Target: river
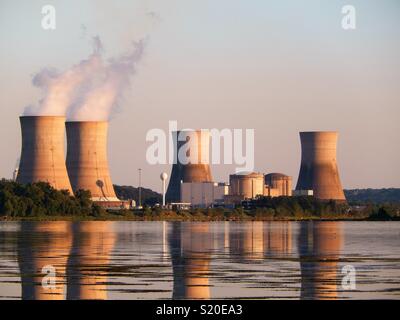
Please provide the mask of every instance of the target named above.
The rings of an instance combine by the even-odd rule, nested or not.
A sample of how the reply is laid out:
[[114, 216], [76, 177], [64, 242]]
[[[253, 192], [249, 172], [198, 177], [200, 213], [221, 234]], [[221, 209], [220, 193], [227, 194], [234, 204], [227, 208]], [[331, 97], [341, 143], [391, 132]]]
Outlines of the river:
[[253, 298], [258, 299], [400, 299], [400, 222], [178, 222], [56, 222], [0, 222], [0, 299], [222, 299], [226, 298], [235, 299]]

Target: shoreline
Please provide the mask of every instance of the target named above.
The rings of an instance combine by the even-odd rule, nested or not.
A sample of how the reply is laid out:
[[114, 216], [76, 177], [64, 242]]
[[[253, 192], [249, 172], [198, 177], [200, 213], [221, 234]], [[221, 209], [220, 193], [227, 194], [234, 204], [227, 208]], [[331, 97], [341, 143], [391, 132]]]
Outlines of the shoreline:
[[361, 221], [368, 222], [395, 222], [400, 220], [395, 219], [391, 220], [379, 219], [374, 220], [366, 218], [346, 218], [340, 217], [336, 218], [332, 217], [312, 217], [296, 218], [292, 217], [272, 218], [253, 217], [235, 218], [227, 218], [193, 217], [189, 218], [181, 217], [130, 217], [114, 215], [102, 217], [82, 216], [69, 216], [33, 217], [9, 217], [0, 219], [0, 223], [3, 222], [53, 222], [60, 221], [75, 222], [98, 221], [108, 221], [112, 222], [115, 221], [126, 222], [130, 221], [151, 222], [159, 222], [163, 221], [170, 222], [245, 222], [261, 221], [266, 222], [292, 222], [315, 221], [331, 221], [344, 222], [348, 221], [361, 222]]

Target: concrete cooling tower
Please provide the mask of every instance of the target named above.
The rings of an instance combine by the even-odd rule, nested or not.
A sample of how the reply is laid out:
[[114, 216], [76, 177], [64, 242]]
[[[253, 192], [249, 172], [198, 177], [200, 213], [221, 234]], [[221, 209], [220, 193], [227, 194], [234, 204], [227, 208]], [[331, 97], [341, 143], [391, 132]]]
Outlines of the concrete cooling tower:
[[22, 136], [22, 146], [19, 169], [16, 181], [20, 183], [48, 182], [53, 187], [60, 190], [68, 190], [72, 195], [72, 191], [65, 164], [64, 144], [65, 136], [65, 117], [59, 116], [21, 116], [20, 120]]
[[175, 160], [172, 169], [171, 176], [166, 195], [167, 202], [176, 202], [180, 201], [180, 188], [181, 182], [212, 182], [211, 170], [209, 164], [209, 147], [210, 135], [208, 131], [194, 130], [192, 131], [187, 130], [181, 131], [173, 132], [174, 152]]
[[339, 175], [336, 158], [337, 139], [338, 135], [337, 132], [300, 132], [302, 154], [301, 159], [301, 165], [296, 190], [313, 190], [314, 197], [321, 199], [332, 199], [346, 201], [340, 180]]
[[114, 190], [109, 171], [107, 157], [107, 141], [108, 123], [103, 121], [72, 121], [66, 122], [67, 140], [67, 161], [66, 159], [68, 173], [72, 188], [75, 192], [81, 189], [90, 191], [92, 196], [92, 200], [97, 201], [118, 201]]

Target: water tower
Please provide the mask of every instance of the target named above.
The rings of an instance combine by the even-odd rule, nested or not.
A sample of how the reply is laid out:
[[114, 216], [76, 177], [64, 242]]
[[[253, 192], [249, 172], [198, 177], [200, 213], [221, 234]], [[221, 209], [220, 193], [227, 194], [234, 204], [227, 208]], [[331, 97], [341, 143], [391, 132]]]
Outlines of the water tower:
[[162, 181], [162, 206], [164, 207], [166, 203], [165, 202], [166, 186], [166, 181], [168, 177], [167, 173], [163, 172], [162, 174], [161, 172], [160, 178]]

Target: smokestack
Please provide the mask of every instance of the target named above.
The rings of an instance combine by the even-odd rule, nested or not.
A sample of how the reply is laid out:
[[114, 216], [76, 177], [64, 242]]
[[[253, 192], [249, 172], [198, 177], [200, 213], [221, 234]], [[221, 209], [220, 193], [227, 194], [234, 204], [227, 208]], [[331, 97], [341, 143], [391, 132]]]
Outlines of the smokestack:
[[67, 168], [72, 187], [75, 192], [81, 189], [90, 191], [92, 196], [92, 200], [97, 201], [114, 201], [118, 200], [115, 193], [109, 172], [107, 156], [107, 141], [108, 123], [104, 121], [71, 121], [66, 122], [67, 140]]
[[[194, 130], [186, 130], [182, 131], [177, 131], [173, 132], [174, 153], [175, 161], [173, 165], [170, 179], [166, 195], [167, 202], [175, 202], [180, 201], [181, 187], [181, 182], [212, 182], [211, 170], [209, 164], [209, 147], [210, 135], [208, 131]], [[183, 160], [187, 163], [182, 163]]]
[[16, 181], [20, 183], [48, 182], [53, 187], [60, 190], [68, 190], [72, 195], [72, 191], [65, 164], [64, 146], [65, 134], [65, 117], [59, 116], [21, 116], [20, 120], [22, 136], [22, 146], [19, 169], [17, 176]]
[[314, 197], [321, 199], [332, 199], [346, 201], [340, 180], [339, 175], [336, 158], [336, 153], [338, 132], [300, 132], [301, 145], [302, 151], [301, 165], [296, 190], [313, 190]]

